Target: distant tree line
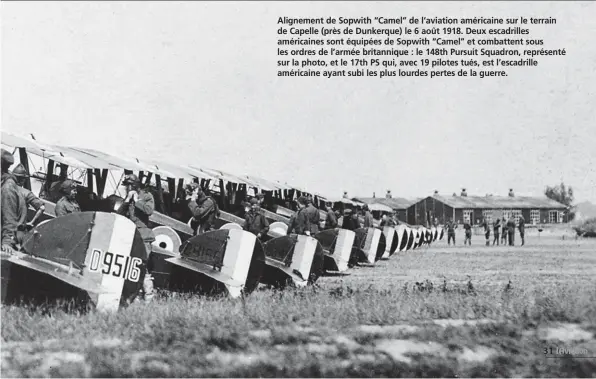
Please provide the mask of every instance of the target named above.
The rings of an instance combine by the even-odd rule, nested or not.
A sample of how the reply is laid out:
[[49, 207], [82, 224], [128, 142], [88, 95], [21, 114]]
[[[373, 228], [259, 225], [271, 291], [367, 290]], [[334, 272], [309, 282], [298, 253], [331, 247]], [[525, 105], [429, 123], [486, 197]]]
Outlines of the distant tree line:
[[568, 207], [567, 212], [567, 221], [572, 221], [575, 217], [574, 197], [574, 193], [571, 186], [567, 187], [562, 181], [559, 185], [552, 186], [547, 186], [544, 193], [549, 198], [565, 205]]

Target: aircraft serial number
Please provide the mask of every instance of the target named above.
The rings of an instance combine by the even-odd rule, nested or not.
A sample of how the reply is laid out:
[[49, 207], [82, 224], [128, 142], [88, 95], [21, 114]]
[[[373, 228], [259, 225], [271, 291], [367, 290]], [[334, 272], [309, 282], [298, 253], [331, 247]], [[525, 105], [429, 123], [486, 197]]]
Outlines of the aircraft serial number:
[[93, 272], [101, 271], [102, 274], [108, 274], [120, 278], [134, 282], [138, 282], [140, 277], [141, 271], [142, 260], [137, 257], [124, 256], [119, 254], [112, 253], [107, 251], [105, 252], [95, 248], [92, 252], [91, 262], [89, 270]]

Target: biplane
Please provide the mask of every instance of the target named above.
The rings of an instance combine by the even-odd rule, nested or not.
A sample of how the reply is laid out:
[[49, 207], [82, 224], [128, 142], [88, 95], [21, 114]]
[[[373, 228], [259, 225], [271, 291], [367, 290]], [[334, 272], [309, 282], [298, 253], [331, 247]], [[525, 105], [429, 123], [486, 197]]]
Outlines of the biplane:
[[[33, 138], [27, 138], [12, 135], [2, 132], [2, 145], [18, 150], [20, 160], [27, 169], [35, 158], [48, 168], [45, 172], [38, 172], [30, 176], [38, 181], [38, 188], [32, 188], [31, 179], [25, 186], [36, 191], [46, 206], [45, 220], [55, 217], [54, 208], [59, 195], [55, 194], [56, 183], [69, 179], [88, 184], [79, 186], [80, 190], [77, 199], [83, 211], [95, 211], [114, 212], [123, 200], [124, 193], [119, 192], [119, 184], [124, 175], [137, 171], [146, 185], [153, 189], [157, 209], [150, 218], [150, 225], [156, 234], [155, 253], [151, 255], [150, 268], [156, 267], [156, 286], [164, 286], [169, 283], [168, 278], [170, 274], [167, 269], [172, 267], [168, 260], [177, 257], [183, 241], [190, 239], [194, 234], [192, 229], [185, 223], [161, 212], [172, 212], [173, 196], [163, 196], [169, 194], [161, 188], [162, 181], [167, 183], [171, 193], [183, 189], [183, 180], [211, 180], [215, 178], [206, 173], [195, 170], [172, 169], [168, 172], [155, 165], [144, 163], [136, 160], [110, 155], [91, 149], [46, 145], [40, 143]], [[223, 223], [241, 220], [231, 215], [224, 215]], [[58, 175], [53, 174], [58, 163], [60, 171]], [[178, 179], [178, 188], [174, 185]], [[105, 198], [108, 192], [113, 193]], [[155, 179], [151, 183], [151, 175]], [[111, 188], [107, 190], [109, 183]]]
[[143, 241], [134, 223], [120, 215], [101, 212], [80, 212], [47, 221], [35, 227], [24, 235], [20, 250], [11, 255], [2, 255], [2, 303], [15, 303], [22, 299], [38, 304], [63, 300], [76, 300], [79, 306], [92, 306], [101, 311], [115, 311], [133, 301], [142, 285], [145, 271], [143, 269], [146, 259], [146, 253]]
[[[20, 286], [31, 294], [83, 298], [100, 309], [114, 309], [134, 298], [135, 285], [128, 283], [126, 277], [119, 297], [110, 283], [117, 279], [103, 279], [88, 273], [89, 263], [109, 277], [114, 269], [112, 259], [77, 247], [74, 255], [64, 253], [72, 242], [58, 237], [77, 220], [93, 234], [109, 242], [108, 231], [112, 225], [126, 225], [123, 230], [131, 229], [125, 218], [114, 213], [123, 202], [126, 192], [120, 185], [124, 176], [135, 172], [155, 200], [155, 211], [148, 222], [156, 237], [146, 264], [156, 287], [176, 291], [189, 291], [210, 294], [225, 294], [232, 297], [251, 292], [261, 283], [282, 287], [311, 285], [326, 271], [345, 272], [350, 266], [361, 263], [372, 264], [395, 253], [410, 250], [444, 237], [441, 227], [419, 227], [403, 224], [393, 227], [379, 228], [379, 215], [392, 212], [390, 208], [380, 204], [369, 204], [375, 217], [373, 228], [323, 230], [327, 213], [323, 211], [325, 202], [331, 201], [337, 210], [362, 208], [364, 203], [346, 198], [331, 198], [309, 193], [294, 186], [247, 175], [237, 175], [193, 164], [181, 165], [108, 154], [94, 149], [44, 144], [36, 140], [34, 136], [19, 136], [2, 132], [2, 146], [12, 151], [30, 174], [24, 186], [40, 196], [46, 207], [42, 222], [26, 235], [37, 243], [25, 242], [21, 251], [11, 257], [4, 257], [2, 270], [3, 300], [16, 298]], [[186, 184], [197, 183], [218, 203], [221, 213], [216, 222], [216, 230], [195, 236], [186, 199]], [[296, 210], [295, 200], [302, 195], [311, 196], [319, 210], [321, 231], [313, 236], [286, 235], [289, 219]], [[262, 211], [271, 224], [268, 235], [261, 240], [243, 230], [246, 200], [258, 194], [264, 195]], [[55, 218], [54, 207], [61, 195], [58, 190], [65, 179], [75, 180], [79, 188], [77, 199], [82, 211], [80, 218]], [[37, 273], [53, 283], [45, 285], [43, 280], [36, 284], [36, 290], [19, 282], [19, 269]], [[131, 252], [117, 261], [138, 258], [137, 235], [130, 230]]]
[[[54, 206], [60, 195], [55, 192], [58, 184], [69, 178], [80, 184], [78, 198], [82, 211], [96, 211], [111, 212], [117, 210], [125, 195], [118, 186], [123, 176], [136, 171], [139, 177], [155, 196], [156, 210], [150, 218], [150, 225], [153, 229], [156, 237], [149, 263], [150, 272], [154, 275], [156, 287], [187, 289], [191, 287], [198, 290], [214, 288], [213, 280], [226, 277], [206, 270], [204, 265], [194, 263], [203, 263], [204, 259], [191, 246], [210, 245], [207, 238], [193, 238], [193, 231], [186, 221], [190, 216], [179, 200], [184, 197], [184, 181], [200, 182], [203, 188], [211, 191], [226, 209], [233, 209], [236, 191], [256, 193], [256, 179], [242, 178], [216, 170], [199, 168], [195, 166], [182, 167], [165, 163], [158, 163], [111, 155], [92, 149], [41, 144], [32, 137], [21, 137], [2, 132], [2, 145], [19, 151], [19, 159], [29, 172], [30, 163], [44, 165], [30, 177], [37, 181], [37, 188], [32, 188], [31, 178], [24, 186], [35, 191], [46, 204], [46, 220], [55, 217]], [[289, 273], [301, 272], [311, 284], [319, 276], [323, 262], [322, 249], [312, 237], [307, 244], [299, 243], [294, 257], [309, 257], [302, 252], [305, 246], [314, 246], [308, 272], [304, 272], [305, 263], [301, 263], [299, 268], [292, 267]], [[205, 281], [204, 285], [191, 285], [192, 280], [171, 280], [172, 270], [178, 273], [182, 268], [195, 272], [206, 271], [200, 275]], [[238, 228], [244, 221], [241, 217], [223, 211], [215, 226], [225, 230]], [[228, 293], [235, 295], [239, 293], [236, 287], [237, 278], [232, 275], [219, 284], [228, 289]], [[265, 210], [267, 218], [287, 223], [287, 218]], [[256, 263], [260, 261], [259, 254], [264, 250], [257, 240], [254, 245]], [[244, 233], [228, 232], [227, 239], [241, 238]], [[218, 253], [220, 258], [235, 255], [229, 249]], [[279, 192], [284, 186], [267, 186], [263, 189]], [[231, 243], [227, 246], [242, 246], [244, 251], [246, 243]], [[271, 247], [267, 251], [276, 256], [275, 248]], [[188, 245], [183, 242], [192, 239]], [[233, 260], [229, 261], [238, 264], [242, 263]], [[299, 262], [294, 258], [294, 266]], [[315, 265], [310, 270], [313, 261]], [[216, 272], [219, 264], [215, 265]]]
[[385, 252], [386, 246], [386, 239], [382, 231], [376, 228], [359, 228], [354, 231], [355, 235], [352, 251], [351, 258], [350, 260], [352, 265], [356, 265], [362, 263], [366, 263], [372, 265], [379, 260]]
[[313, 284], [323, 274], [324, 260], [323, 249], [318, 241], [314, 238], [309, 236], [292, 234], [292, 235], [281, 236], [270, 239], [263, 244], [266, 252], [266, 261], [265, 272], [262, 277], [261, 282], [279, 288], [283, 288], [288, 285], [299, 287], [303, 287], [309, 284]]
[[344, 272], [348, 269], [354, 241], [356, 236], [354, 232], [346, 229], [337, 228], [324, 230], [316, 234], [315, 237], [324, 249], [324, 269], [328, 272]]
[[265, 264], [264, 247], [254, 234], [235, 228], [224, 228], [197, 235], [184, 242], [178, 255], [165, 259], [169, 264], [167, 289], [174, 291], [195, 292], [212, 295], [226, 295], [234, 298], [250, 293], [256, 289], [264, 272]]

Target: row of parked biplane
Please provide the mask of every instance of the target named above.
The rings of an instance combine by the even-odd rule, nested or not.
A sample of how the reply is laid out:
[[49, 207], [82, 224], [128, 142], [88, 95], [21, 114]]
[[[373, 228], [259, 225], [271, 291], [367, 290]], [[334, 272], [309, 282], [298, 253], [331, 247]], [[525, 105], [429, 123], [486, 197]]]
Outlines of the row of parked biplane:
[[[149, 219], [156, 236], [147, 266], [154, 279], [154, 287], [174, 291], [187, 291], [208, 294], [226, 294], [234, 298], [254, 291], [260, 283], [277, 287], [310, 285], [327, 272], [343, 273], [356, 264], [373, 264], [396, 253], [411, 250], [444, 237], [442, 228], [402, 225], [394, 227], [361, 228], [353, 231], [340, 228], [324, 230], [315, 235], [286, 235], [293, 200], [306, 193], [287, 185], [249, 176], [238, 176], [211, 169], [152, 162], [111, 155], [90, 149], [42, 144], [32, 136], [20, 136], [2, 132], [2, 146], [15, 154], [15, 164], [22, 163], [31, 175], [25, 186], [41, 197], [45, 204], [45, 214], [41, 222], [25, 234], [19, 252], [2, 258], [2, 300], [9, 303], [22, 300], [42, 301], [62, 299], [77, 299], [103, 310], [115, 310], [133, 300], [142, 286], [144, 245], [134, 223], [113, 212], [124, 199], [119, 184], [124, 175], [135, 172], [154, 194], [156, 210]], [[188, 223], [191, 216], [186, 205], [184, 187], [189, 181], [198, 182], [217, 201], [221, 211], [216, 230], [195, 236]], [[252, 234], [242, 229], [245, 199], [259, 193], [265, 196], [265, 216], [271, 223], [268, 235], [258, 239]], [[59, 184], [68, 178], [79, 183], [78, 199], [82, 212], [55, 218], [54, 210]], [[315, 195], [315, 204], [332, 201], [336, 210], [356, 206], [350, 199], [331, 199]], [[321, 212], [322, 224], [326, 216]]]

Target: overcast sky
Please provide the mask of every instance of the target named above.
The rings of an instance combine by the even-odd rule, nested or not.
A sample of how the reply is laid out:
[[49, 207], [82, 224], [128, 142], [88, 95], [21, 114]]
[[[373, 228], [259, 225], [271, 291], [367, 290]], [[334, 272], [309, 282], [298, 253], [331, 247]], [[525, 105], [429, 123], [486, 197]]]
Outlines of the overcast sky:
[[[520, 195], [541, 195], [545, 186], [563, 182], [574, 187], [577, 199], [596, 202], [596, 42], [596, 2], [463, 2], [459, 3], [373, 2], [282, 3], [266, 2], [136, 2], [2, 2], [2, 130], [34, 133], [40, 141], [95, 148], [103, 151], [204, 166], [280, 180], [319, 193], [338, 196], [345, 190], [351, 195], [382, 196], [390, 188], [394, 196], [417, 197], [431, 195], [435, 189], [449, 195], [465, 186], [470, 194], [506, 194], [511, 187]], [[394, 17], [403, 16], [557, 17], [556, 26], [529, 26], [532, 36], [544, 39], [546, 48], [567, 48], [567, 57], [541, 57], [539, 67], [510, 69], [510, 77], [483, 79], [276, 78], [277, 17], [377, 16]]]

